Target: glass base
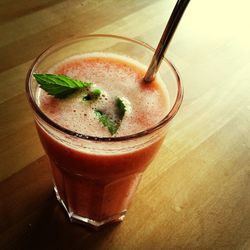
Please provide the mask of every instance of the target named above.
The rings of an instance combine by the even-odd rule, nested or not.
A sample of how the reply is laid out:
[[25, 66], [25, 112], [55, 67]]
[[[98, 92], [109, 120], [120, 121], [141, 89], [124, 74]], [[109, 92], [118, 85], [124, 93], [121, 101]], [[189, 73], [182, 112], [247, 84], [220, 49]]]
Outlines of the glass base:
[[125, 217], [126, 211], [123, 211], [119, 214], [113, 216], [101, 221], [97, 221], [86, 217], [80, 216], [76, 214], [69, 208], [68, 209], [64, 202], [61, 198], [58, 191], [56, 186], [54, 184], [54, 189], [56, 196], [57, 199], [61, 205], [62, 205], [66, 212], [71, 222], [74, 222], [89, 226], [93, 228], [97, 229], [105, 224], [116, 222], [122, 222]]

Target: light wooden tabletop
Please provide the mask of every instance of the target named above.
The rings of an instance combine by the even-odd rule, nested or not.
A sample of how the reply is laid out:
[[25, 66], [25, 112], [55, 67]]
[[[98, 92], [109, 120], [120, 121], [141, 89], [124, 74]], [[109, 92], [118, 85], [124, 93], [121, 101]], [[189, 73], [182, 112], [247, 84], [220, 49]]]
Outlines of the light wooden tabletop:
[[229, 0], [192, 0], [179, 26], [166, 55], [178, 67], [185, 89], [185, 98], [181, 109], [173, 121], [167, 137], [156, 159], [146, 171], [125, 219], [121, 224], [108, 226], [97, 232], [75, 224], [71, 224], [54, 197], [47, 159], [41, 146], [34, 126], [32, 114], [25, 95], [24, 86], [26, 73], [33, 59], [47, 47], [58, 41], [71, 36], [92, 33], [108, 33], [127, 36], [141, 40], [155, 47], [160, 37], [172, 9], [176, 1], [172, 0], [126, 0], [122, 1], [108, 0], [99, 1], [79, 0], [62, 1], [58, 0], [30, 1], [0, 0], [0, 56], [0, 80], [1, 84], [0, 99], [0, 181], [0, 249], [245, 249], [250, 249], [250, 79], [250, 40], [249, 29], [250, 21], [249, 12], [250, 4], [248, 0], [233, 1]]

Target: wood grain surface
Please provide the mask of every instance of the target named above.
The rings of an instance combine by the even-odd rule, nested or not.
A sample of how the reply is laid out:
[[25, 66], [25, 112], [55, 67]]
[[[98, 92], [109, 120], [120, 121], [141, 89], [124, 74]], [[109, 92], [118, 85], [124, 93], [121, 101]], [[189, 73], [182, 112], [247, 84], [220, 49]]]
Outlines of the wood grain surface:
[[250, 40], [249, 29], [250, 21], [249, 12], [250, 4], [248, 0], [210, 0], [192, 0], [179, 26], [166, 55], [177, 67], [181, 75], [185, 89], [185, 98], [181, 109], [173, 121], [167, 137], [157, 157], [145, 174], [123, 223], [107, 226], [97, 232], [82, 226], [71, 224], [54, 197], [47, 159], [41, 146], [34, 126], [32, 114], [25, 95], [24, 84], [27, 70], [36, 56], [53, 43], [72, 36], [93, 33], [109, 33], [131, 37], [144, 41], [155, 47], [176, 1], [172, 0], [126, 0], [122, 1], [108, 0], [74, 0], [66, 1], [52, 0], [36, 1], [0, 0], [0, 82], [1, 86], [0, 97], [0, 186], [0, 249], [204, 249], [250, 249], [250, 75]]

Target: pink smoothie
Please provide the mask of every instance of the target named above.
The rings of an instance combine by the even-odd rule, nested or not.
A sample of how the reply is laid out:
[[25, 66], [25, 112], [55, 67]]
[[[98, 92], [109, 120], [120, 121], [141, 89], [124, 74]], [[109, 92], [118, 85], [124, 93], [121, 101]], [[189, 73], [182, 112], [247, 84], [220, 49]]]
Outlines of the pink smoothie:
[[[54, 176], [54, 181], [60, 197], [69, 212], [78, 216], [100, 222], [117, 218], [125, 212], [138, 183], [142, 173], [152, 160], [159, 148], [164, 138], [164, 134], [159, 136], [140, 140], [135, 147], [131, 141], [115, 143], [111, 142], [91, 142], [67, 136], [63, 139], [57, 139], [47, 130], [38, 125], [39, 135], [46, 151], [49, 156]], [[156, 125], [168, 113], [168, 96], [166, 88], [159, 79], [149, 84], [145, 84], [142, 80], [145, 73], [145, 67], [131, 59], [113, 54], [93, 53], [69, 58], [50, 70], [50, 73], [67, 75], [73, 78], [92, 83], [91, 89], [97, 88], [102, 91], [101, 97], [95, 101], [89, 102], [83, 101], [82, 96], [86, 95], [86, 90], [79, 91], [64, 99], [60, 100], [48, 95], [41, 89], [38, 94], [39, 100], [39, 105], [42, 111], [52, 120], [64, 127], [81, 134], [102, 137], [111, 137], [109, 131], [100, 122], [92, 109], [96, 108], [104, 111], [110, 116], [114, 116], [114, 100], [118, 97], [122, 99], [126, 105], [127, 110], [115, 137], [129, 135], [140, 132]], [[73, 143], [77, 142], [77, 146]]]

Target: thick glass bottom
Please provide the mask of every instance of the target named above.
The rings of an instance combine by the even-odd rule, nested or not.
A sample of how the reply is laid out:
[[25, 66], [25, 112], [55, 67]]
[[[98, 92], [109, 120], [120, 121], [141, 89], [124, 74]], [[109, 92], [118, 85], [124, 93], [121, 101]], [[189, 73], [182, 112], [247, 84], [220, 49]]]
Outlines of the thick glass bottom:
[[54, 184], [54, 189], [56, 196], [57, 199], [61, 205], [62, 205], [66, 212], [71, 222], [75, 222], [78, 223], [92, 227], [96, 229], [104, 225], [105, 224], [116, 222], [120, 222], [123, 221], [124, 218], [126, 213], [126, 210], [118, 214], [101, 221], [97, 221], [90, 218], [85, 217], [75, 214], [71, 209], [67, 207], [63, 200], [60, 196], [56, 186]]

